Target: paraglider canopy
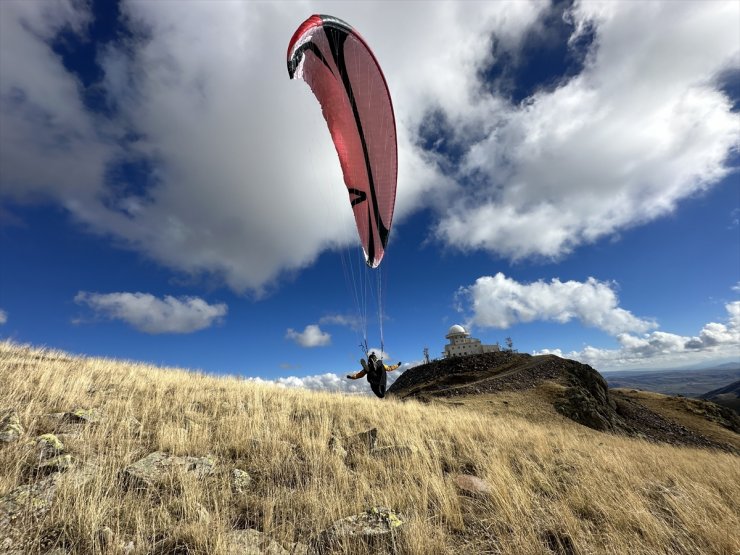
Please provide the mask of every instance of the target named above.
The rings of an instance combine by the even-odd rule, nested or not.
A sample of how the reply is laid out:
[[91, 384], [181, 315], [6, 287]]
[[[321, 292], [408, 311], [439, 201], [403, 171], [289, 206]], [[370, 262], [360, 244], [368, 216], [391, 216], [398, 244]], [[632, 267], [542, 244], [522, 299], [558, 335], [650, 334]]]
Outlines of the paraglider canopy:
[[287, 64], [290, 79], [300, 78], [307, 82], [320, 104], [338, 155], [360, 239], [368, 266], [375, 269], [383, 258], [388, 241], [395, 203], [397, 174], [397, 143], [395, 121], [391, 99], [385, 79], [377, 60], [364, 40], [349, 24], [335, 17], [324, 15], [312, 15], [298, 27], [288, 45]]

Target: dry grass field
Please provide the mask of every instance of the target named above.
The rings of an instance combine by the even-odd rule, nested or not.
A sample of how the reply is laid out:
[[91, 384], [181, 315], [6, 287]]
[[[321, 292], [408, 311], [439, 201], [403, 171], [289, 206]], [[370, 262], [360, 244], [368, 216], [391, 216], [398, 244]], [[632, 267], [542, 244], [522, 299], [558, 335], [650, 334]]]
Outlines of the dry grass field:
[[[319, 549], [349, 553], [458, 554], [496, 553], [517, 554], [740, 554], [740, 457], [724, 452], [671, 446], [597, 432], [548, 411], [532, 397], [520, 393], [468, 403], [417, 403], [287, 389], [237, 379], [113, 360], [80, 357], [0, 342], [0, 422], [15, 413], [17, 434], [0, 443], [0, 553], [147, 554], [307, 553]], [[316, 539], [335, 522], [378, 506], [391, 509], [402, 522], [384, 542], [317, 543]], [[126, 468], [154, 452], [181, 457], [208, 457], [197, 464], [170, 466], [166, 480], [154, 485], [133, 485]], [[377, 427], [377, 448], [352, 448], [354, 435]], [[260, 547], [237, 546], [233, 530], [259, 530]], [[469, 492], [457, 483], [461, 473], [481, 478], [488, 491]], [[252, 481], [235, 486], [234, 469], [248, 473]], [[50, 437], [52, 433], [63, 445], [49, 447]]]

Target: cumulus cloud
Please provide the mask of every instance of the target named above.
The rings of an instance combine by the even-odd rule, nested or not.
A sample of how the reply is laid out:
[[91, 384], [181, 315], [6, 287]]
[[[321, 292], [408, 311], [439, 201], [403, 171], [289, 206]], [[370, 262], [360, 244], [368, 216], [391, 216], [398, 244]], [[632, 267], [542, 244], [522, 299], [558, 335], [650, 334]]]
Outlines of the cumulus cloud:
[[[262, 292], [282, 274], [310, 265], [322, 251], [356, 241], [338, 161], [318, 105], [305, 84], [288, 80], [283, 59], [287, 42], [302, 18], [286, 3], [188, 3], [176, 8], [165, 2], [121, 2], [126, 29], [99, 52], [103, 80], [84, 85], [48, 46], [62, 31], [84, 37], [91, 17], [87, 3], [64, 1], [49, 3], [5, 0], [0, 21], [0, 196], [19, 202], [53, 199], [85, 226], [180, 272], [215, 274], [234, 290]], [[491, 69], [519, 57], [529, 37], [540, 32], [554, 8], [543, 2], [440, 3], [394, 2], [380, 10], [372, 3], [305, 4], [302, 14], [331, 10], [356, 25], [372, 44], [391, 88], [399, 130], [399, 180], [396, 225], [411, 211], [428, 205], [438, 209], [433, 236], [459, 249], [484, 249], [515, 259], [530, 256], [560, 257], [579, 245], [670, 213], [677, 202], [712, 185], [727, 174], [727, 156], [737, 144], [740, 119], [714, 77], [738, 62], [740, 5], [732, 2], [677, 3], [579, 2], [567, 11], [573, 48], [593, 33], [582, 71], [517, 103], [484, 79]], [[453, 144], [457, 159], [427, 142], [430, 127], [442, 132], [437, 143]], [[147, 169], [145, 179], [130, 183], [119, 169], [134, 166]], [[106, 109], [91, 109], [86, 99], [94, 91]]]
[[286, 333], [286, 338], [305, 348], [323, 347], [331, 344], [331, 335], [328, 333], [321, 330], [318, 324], [308, 324], [302, 332], [298, 332], [291, 328], [288, 329]]
[[251, 380], [263, 383], [270, 383], [284, 387], [290, 387], [303, 388], [316, 391], [339, 392], [351, 394], [367, 394], [369, 390], [369, 386], [365, 380], [348, 380], [346, 377], [331, 373], [301, 377], [294, 376], [275, 379], [276, 380], [266, 380], [259, 378], [254, 378]]
[[121, 292], [105, 294], [86, 292], [79, 292], [75, 297], [75, 302], [89, 306], [100, 317], [123, 321], [140, 331], [151, 334], [170, 333], [190, 333], [207, 328], [222, 320], [227, 312], [227, 305], [222, 303], [212, 305], [197, 297], [185, 297], [177, 298], [167, 295], [162, 300], [150, 294]]
[[[270, 383], [285, 387], [295, 387], [318, 391], [337, 392], [352, 394], [373, 395], [372, 391], [366, 379], [350, 380], [343, 375], [331, 373], [322, 374], [300, 377], [295, 376], [280, 378], [273, 380], [267, 380], [260, 378], [249, 378], [252, 380], [261, 383]], [[403, 372], [417, 364], [419, 362], [403, 364], [402, 369], [387, 374], [387, 386], [390, 387]]]
[[552, 280], [548, 282], [540, 281], [528, 284], [522, 284], [498, 272], [495, 276], [485, 276], [477, 279], [473, 285], [461, 288], [457, 294], [463, 311], [471, 313], [470, 323], [486, 327], [507, 328], [519, 322], [552, 321], [563, 323], [576, 319], [585, 325], [600, 329], [610, 334], [625, 332], [642, 332], [657, 326], [654, 322], [636, 317], [630, 312], [620, 307], [614, 284], [590, 278], [585, 282]]
[[705, 325], [696, 336], [690, 337], [659, 331], [638, 335], [623, 333], [616, 336], [620, 347], [616, 349], [602, 349], [588, 346], [581, 350], [564, 353], [559, 349], [545, 349], [535, 354], [552, 354], [578, 360], [604, 370], [645, 367], [659, 365], [676, 365], [715, 360], [724, 357], [740, 357], [740, 301], [725, 305], [728, 315], [727, 321], [723, 323], [710, 322]]
[[652, 3], [647, 11], [641, 3], [577, 2], [565, 15], [574, 22], [573, 45], [587, 32], [595, 35], [583, 71], [550, 90], [540, 90], [518, 105], [498, 106], [483, 94], [473, 100], [486, 107], [481, 115], [472, 115], [469, 124], [488, 122], [488, 131], [466, 148], [458, 180], [470, 180], [474, 185], [443, 214], [436, 229], [437, 237], [462, 249], [485, 249], [513, 259], [535, 256], [558, 258], [581, 244], [591, 242], [629, 226], [652, 220], [673, 210], [677, 202], [716, 183], [729, 173], [728, 159], [738, 145], [740, 118], [715, 78], [728, 67], [737, 67], [740, 54], [740, 36], [736, 22], [740, 19], [740, 5], [729, 3]]
[[7, 312], [1, 309], [0, 310], [0, 325], [2, 325], [6, 323], [7, 321]]
[[[165, 3], [121, 2], [122, 18], [131, 35], [108, 43], [98, 58], [104, 78], [92, 86], [105, 100], [106, 110], [88, 110], [83, 100], [87, 90], [47, 45], [62, 31], [84, 37], [90, 16], [86, 3], [62, 2], [49, 8], [49, 3], [6, 1], [0, 31], [0, 88], [2, 196], [16, 200], [55, 199], [91, 230], [116, 237], [124, 244], [171, 268], [192, 274], [213, 273], [235, 290], [262, 293], [280, 274], [307, 266], [325, 249], [356, 243], [356, 233], [338, 160], [319, 106], [305, 83], [289, 81], [284, 59], [286, 44], [302, 18], [287, 4], [220, 3], [216, 8], [193, 2], [178, 10]], [[337, 4], [345, 18], [360, 22], [365, 36], [372, 37], [399, 106], [411, 106], [427, 87], [404, 77], [404, 69], [420, 65], [411, 53], [401, 65], [395, 62], [399, 48], [409, 43], [409, 34], [432, 36], [431, 30], [445, 25], [444, 10], [435, 9], [429, 18], [412, 17], [424, 11], [410, 4], [397, 7], [395, 16], [382, 15], [371, 5]], [[443, 182], [422, 156], [408, 127], [399, 128], [400, 171], [407, 176], [397, 198], [397, 221], [424, 197], [419, 193]], [[121, 167], [149, 168], [144, 183], [115, 180]], [[400, 123], [409, 117], [402, 107], [397, 115]], [[456, 36], [465, 36], [463, 26], [453, 26]], [[307, 5], [301, 14], [322, 11]], [[499, 21], [517, 19], [510, 13]]]

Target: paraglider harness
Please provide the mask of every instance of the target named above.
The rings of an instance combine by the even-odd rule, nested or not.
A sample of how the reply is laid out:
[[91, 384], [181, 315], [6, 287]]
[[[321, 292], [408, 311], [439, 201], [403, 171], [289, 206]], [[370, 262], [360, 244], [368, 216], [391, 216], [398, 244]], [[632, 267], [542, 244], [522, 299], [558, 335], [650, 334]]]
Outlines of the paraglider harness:
[[379, 398], [383, 398], [385, 396], [387, 380], [387, 374], [383, 362], [371, 354], [367, 359], [367, 379], [370, 384], [372, 390]]

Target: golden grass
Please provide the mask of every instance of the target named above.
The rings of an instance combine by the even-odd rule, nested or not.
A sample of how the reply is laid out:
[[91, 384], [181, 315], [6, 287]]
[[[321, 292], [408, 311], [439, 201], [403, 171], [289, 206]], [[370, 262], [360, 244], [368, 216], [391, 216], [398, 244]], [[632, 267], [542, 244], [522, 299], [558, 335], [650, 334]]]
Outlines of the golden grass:
[[[27, 520], [25, 534], [32, 544], [55, 543], [76, 554], [117, 553], [121, 542], [133, 541], [136, 553], [226, 553], [225, 533], [235, 527], [258, 528], [283, 545], [307, 540], [336, 520], [380, 504], [402, 513], [408, 519], [397, 539], [397, 552], [410, 554], [479, 553], [535, 554], [556, 553], [732, 554], [740, 552], [740, 458], [726, 453], [661, 445], [596, 432], [554, 415], [548, 421], [534, 400], [529, 419], [525, 395], [515, 394], [489, 411], [480, 407], [414, 403], [280, 388], [241, 380], [121, 361], [77, 357], [0, 342], [0, 411], [16, 410], [27, 433], [23, 440], [0, 447], [0, 497], [30, 479], [24, 465], [29, 439], [50, 430], [43, 415], [78, 408], [99, 408], [105, 418], [98, 424], [83, 426], [81, 436], [67, 439], [67, 449], [80, 460], [95, 464], [95, 478], [82, 487], [63, 484], [50, 512], [37, 521]], [[170, 488], [158, 492], [125, 490], [120, 484], [120, 472], [128, 465], [158, 449], [177, 455], [212, 455], [220, 471], [202, 482], [186, 474], [178, 475]], [[332, 435], [348, 436], [377, 426], [379, 445], [406, 445], [414, 452], [381, 459], [362, 452], [347, 462], [328, 447]], [[485, 497], [462, 496], [452, 479], [455, 472], [473, 473], [489, 483], [493, 492]], [[232, 493], [228, 475], [234, 467], [249, 471], [254, 479], [248, 494]], [[117, 541], [102, 543], [99, 531], [107, 525]], [[144, 434], [136, 434], [126, 422], [132, 417], [141, 422]]]

